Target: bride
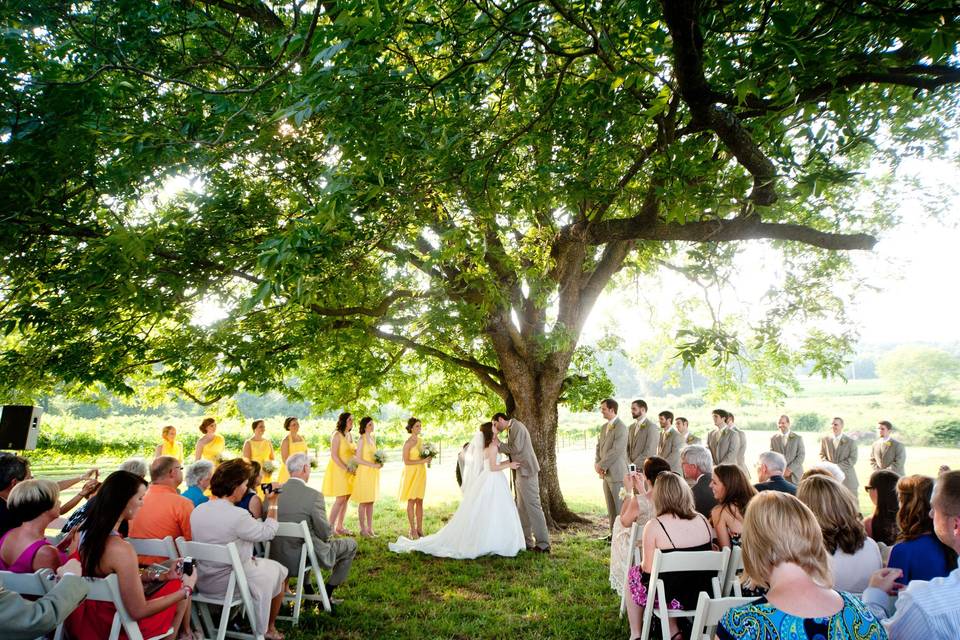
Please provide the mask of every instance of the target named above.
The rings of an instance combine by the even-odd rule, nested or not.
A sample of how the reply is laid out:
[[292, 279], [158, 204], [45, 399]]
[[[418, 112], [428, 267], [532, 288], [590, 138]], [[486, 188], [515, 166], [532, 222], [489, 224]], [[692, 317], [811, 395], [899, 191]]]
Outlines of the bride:
[[417, 551], [434, 556], [461, 559], [471, 559], [486, 555], [514, 556], [525, 547], [525, 539], [516, 506], [510, 492], [507, 479], [501, 470], [518, 468], [520, 463], [498, 462], [498, 443], [494, 436], [492, 423], [484, 422], [471, 442], [464, 457], [463, 474], [463, 499], [456, 512], [445, 526], [436, 533], [414, 540], [402, 536], [388, 546], [391, 551], [399, 553]]

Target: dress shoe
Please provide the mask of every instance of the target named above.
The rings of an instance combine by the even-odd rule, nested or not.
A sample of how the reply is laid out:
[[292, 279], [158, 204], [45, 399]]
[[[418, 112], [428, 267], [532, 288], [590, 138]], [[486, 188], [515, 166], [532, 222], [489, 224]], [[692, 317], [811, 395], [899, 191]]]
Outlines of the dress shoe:
[[547, 546], [547, 547], [540, 548], [542, 547], [535, 547], [531, 550], [537, 553], [545, 554], [549, 555], [551, 552], [551, 547]]

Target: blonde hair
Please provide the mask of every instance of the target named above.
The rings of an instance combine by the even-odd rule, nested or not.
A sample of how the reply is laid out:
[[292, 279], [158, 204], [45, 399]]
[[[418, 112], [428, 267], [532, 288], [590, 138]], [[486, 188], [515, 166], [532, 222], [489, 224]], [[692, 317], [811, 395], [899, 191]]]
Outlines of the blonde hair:
[[696, 518], [695, 503], [690, 486], [676, 474], [670, 471], [662, 471], [656, 477], [653, 487], [653, 502], [657, 515], [671, 514], [677, 517], [688, 520]]
[[170, 431], [176, 429], [176, 427], [172, 425], [167, 425], [162, 428], [161, 432], [161, 436], [165, 438]]
[[788, 562], [800, 566], [816, 582], [824, 587], [833, 587], [833, 581], [820, 527], [812, 511], [794, 496], [777, 491], [766, 491], [761, 493], [750, 501], [744, 518], [741, 542], [743, 553], [744, 573], [753, 585], [768, 588], [771, 572], [779, 565]]
[[21, 481], [11, 490], [7, 500], [8, 509], [16, 519], [25, 522], [32, 520], [51, 509], [56, 505], [59, 498], [59, 487], [56, 482], [40, 478]]

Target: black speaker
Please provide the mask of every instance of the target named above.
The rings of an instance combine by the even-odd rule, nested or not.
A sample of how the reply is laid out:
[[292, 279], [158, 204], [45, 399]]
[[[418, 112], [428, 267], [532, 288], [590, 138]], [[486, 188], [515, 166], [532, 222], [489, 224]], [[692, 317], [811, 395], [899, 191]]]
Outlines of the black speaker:
[[40, 420], [43, 410], [39, 407], [23, 405], [7, 405], [0, 408], [0, 450], [32, 450], [36, 448]]

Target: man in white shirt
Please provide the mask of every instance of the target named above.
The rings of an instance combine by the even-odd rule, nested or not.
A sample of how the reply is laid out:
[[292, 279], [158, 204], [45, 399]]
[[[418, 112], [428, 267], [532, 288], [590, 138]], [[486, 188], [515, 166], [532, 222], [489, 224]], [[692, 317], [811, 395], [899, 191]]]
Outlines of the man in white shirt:
[[[960, 635], [960, 566], [947, 576], [928, 581], [913, 579], [892, 604], [889, 596], [903, 587], [895, 582], [902, 572], [892, 568], [880, 569], [873, 575], [862, 599], [871, 611], [883, 622], [890, 640], [956, 640]], [[931, 502], [935, 533], [940, 541], [960, 553], [960, 471], [951, 471], [942, 474], [937, 481]]]

